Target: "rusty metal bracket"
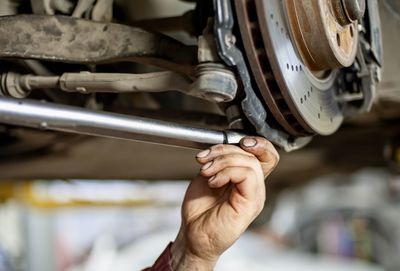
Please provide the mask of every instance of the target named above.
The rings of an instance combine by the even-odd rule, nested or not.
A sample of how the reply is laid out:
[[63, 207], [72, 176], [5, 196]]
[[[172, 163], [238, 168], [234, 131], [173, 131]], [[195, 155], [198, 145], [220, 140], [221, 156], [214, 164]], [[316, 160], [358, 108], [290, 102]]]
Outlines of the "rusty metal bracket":
[[0, 58], [18, 58], [81, 64], [96, 64], [129, 61], [157, 66], [191, 76], [194, 71], [194, 67], [197, 63], [197, 48], [193, 46], [188, 46], [162, 34], [150, 32], [142, 29], [119, 24], [95, 22], [66, 16], [22, 15], [0, 17]]

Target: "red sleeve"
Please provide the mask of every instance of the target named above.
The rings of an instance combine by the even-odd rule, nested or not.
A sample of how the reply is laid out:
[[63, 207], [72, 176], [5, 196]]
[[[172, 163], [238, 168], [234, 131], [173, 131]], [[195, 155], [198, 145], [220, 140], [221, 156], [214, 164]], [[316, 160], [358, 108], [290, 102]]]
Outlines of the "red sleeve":
[[171, 262], [171, 253], [170, 249], [172, 244], [171, 242], [164, 251], [159, 257], [156, 261], [152, 267], [144, 269], [143, 271], [172, 271]]

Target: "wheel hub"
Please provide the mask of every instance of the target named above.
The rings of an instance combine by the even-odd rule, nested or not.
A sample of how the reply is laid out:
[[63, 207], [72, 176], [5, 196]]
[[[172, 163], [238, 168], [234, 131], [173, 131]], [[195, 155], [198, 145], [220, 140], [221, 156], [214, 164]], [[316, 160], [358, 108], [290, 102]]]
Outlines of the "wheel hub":
[[[286, 0], [285, 3], [289, 25], [294, 42], [304, 63], [306, 64], [308, 68], [314, 71], [326, 70], [350, 66], [354, 62], [356, 54], [358, 42], [357, 20], [352, 20], [362, 11], [355, 11], [357, 5], [353, 5], [351, 10], [349, 4], [345, 5], [348, 1], [342, 0], [332, 0], [328, 1], [324, 0], [305, 0], [301, 1], [291, 0]], [[352, 0], [353, 3], [359, 2]]]

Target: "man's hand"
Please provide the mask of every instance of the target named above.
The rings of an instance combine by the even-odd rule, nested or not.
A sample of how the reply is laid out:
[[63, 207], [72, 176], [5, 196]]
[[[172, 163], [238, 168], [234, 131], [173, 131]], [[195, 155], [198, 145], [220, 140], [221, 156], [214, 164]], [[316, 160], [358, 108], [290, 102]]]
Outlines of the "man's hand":
[[263, 208], [266, 195], [264, 180], [276, 166], [279, 160], [279, 155], [271, 143], [264, 138], [256, 137], [248, 137], [241, 140], [240, 147], [229, 145], [218, 145], [199, 153], [196, 158], [202, 166], [199, 175], [191, 182], [186, 193], [182, 208], [182, 224], [178, 235], [171, 248], [172, 256], [172, 266], [174, 271], [181, 270], [212, 270], [221, 254], [233, 244], [259, 214]]

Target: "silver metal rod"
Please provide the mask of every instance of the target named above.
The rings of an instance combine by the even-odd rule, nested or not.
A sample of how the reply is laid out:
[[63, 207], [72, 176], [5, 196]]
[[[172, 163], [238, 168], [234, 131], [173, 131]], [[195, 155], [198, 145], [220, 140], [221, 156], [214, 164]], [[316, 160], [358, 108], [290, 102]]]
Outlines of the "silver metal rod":
[[3, 123], [49, 130], [67, 132], [113, 138], [147, 142], [199, 149], [205, 148], [211, 145], [226, 143], [229, 144], [236, 144], [246, 135], [230, 131], [221, 131], [197, 128], [191, 127], [169, 122], [139, 117], [90, 110], [69, 106], [54, 104], [23, 99], [18, 100], [12, 98], [0, 97], [0, 122]]

